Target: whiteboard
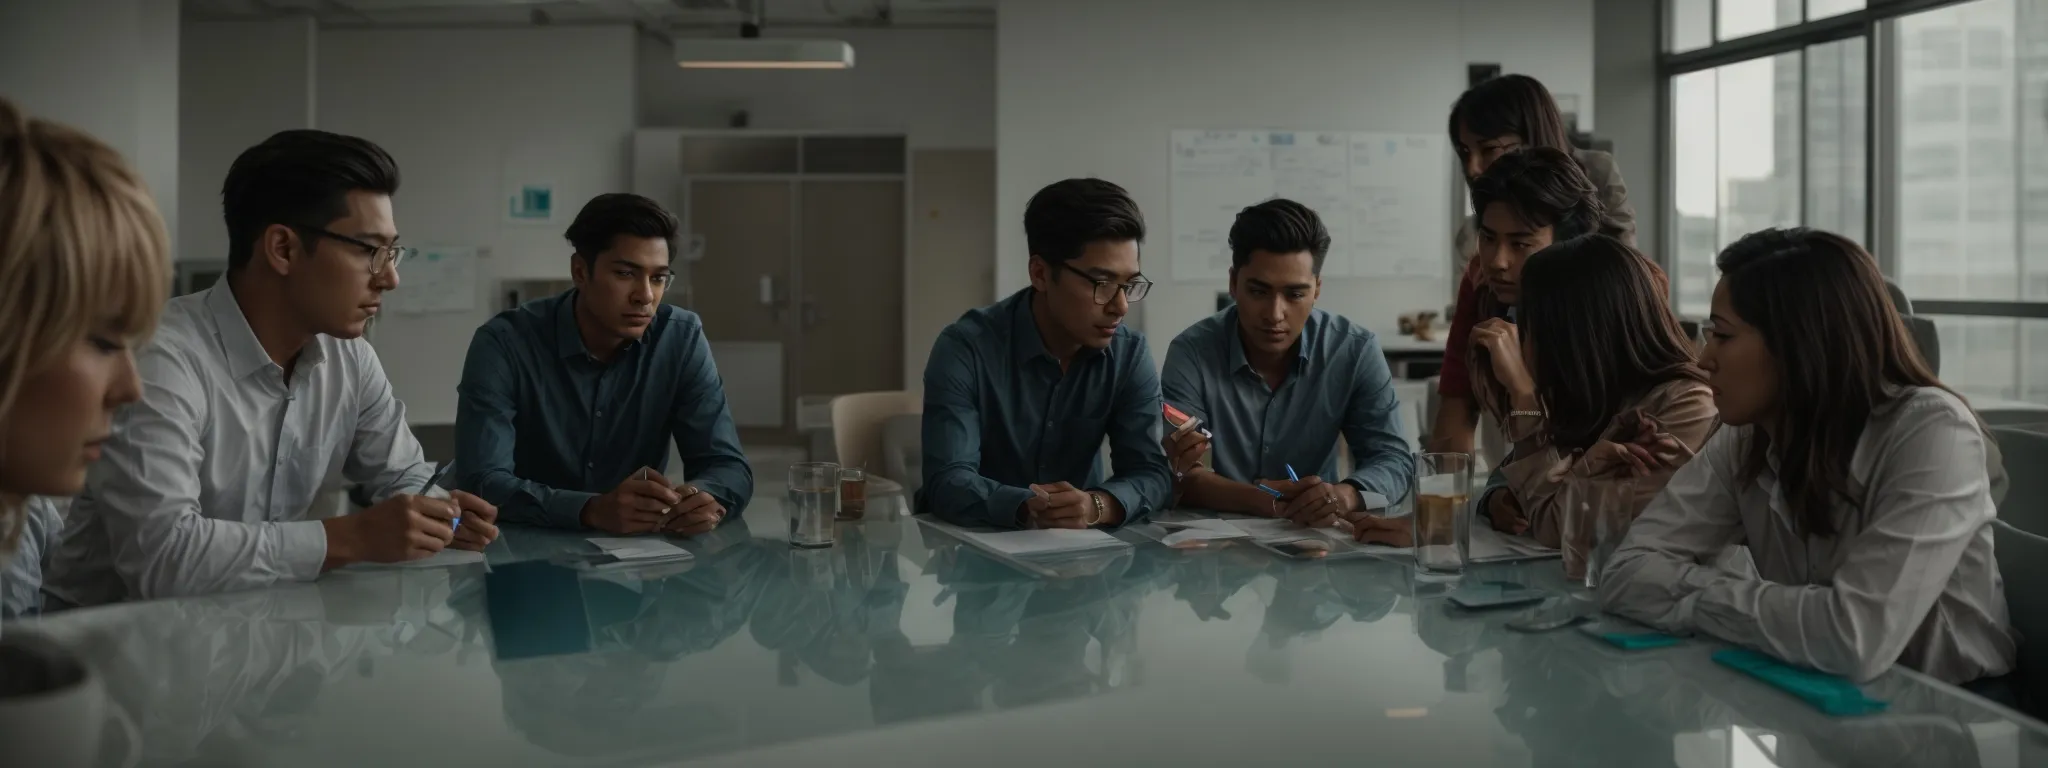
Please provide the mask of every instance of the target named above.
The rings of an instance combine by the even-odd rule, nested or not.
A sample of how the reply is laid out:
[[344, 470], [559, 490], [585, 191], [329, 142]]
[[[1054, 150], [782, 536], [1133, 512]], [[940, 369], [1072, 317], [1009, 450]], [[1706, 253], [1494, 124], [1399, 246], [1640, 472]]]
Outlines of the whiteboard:
[[480, 248], [472, 246], [426, 246], [399, 265], [400, 281], [399, 288], [391, 293], [389, 298], [398, 312], [410, 314], [423, 313], [466, 312], [475, 309], [478, 284], [477, 260]]
[[1276, 196], [1292, 199], [1316, 210], [1333, 237], [1323, 276], [1448, 280], [1453, 222], [1450, 159], [1446, 139], [1440, 135], [1333, 131], [1251, 130], [1173, 130], [1171, 202], [1173, 279], [1181, 281], [1219, 281], [1227, 279], [1229, 265], [1228, 230], [1241, 209]]

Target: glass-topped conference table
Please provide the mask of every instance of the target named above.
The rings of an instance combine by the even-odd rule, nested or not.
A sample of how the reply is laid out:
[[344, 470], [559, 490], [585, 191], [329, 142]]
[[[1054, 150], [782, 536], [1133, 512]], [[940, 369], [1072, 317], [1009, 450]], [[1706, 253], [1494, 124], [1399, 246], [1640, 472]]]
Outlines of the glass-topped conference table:
[[[1386, 560], [1286, 561], [1248, 545], [1177, 551], [1147, 540], [1084, 575], [1054, 580], [1030, 576], [907, 519], [901, 497], [872, 499], [867, 521], [840, 524], [837, 547], [798, 551], [787, 546], [781, 487], [764, 486], [739, 525], [683, 544], [695, 560], [647, 572], [581, 572], [545, 562], [590, 547], [582, 535], [509, 527], [481, 564], [329, 574], [315, 583], [231, 595], [146, 602], [63, 613], [14, 627], [55, 635], [85, 656], [107, 679], [113, 721], [133, 719], [142, 765], [269, 766], [1035, 765], [1728, 766], [2048, 766], [2048, 726], [1909, 671], [1894, 670], [1865, 688], [1892, 705], [1884, 715], [1836, 719], [1708, 660], [1718, 645], [1698, 638], [1672, 648], [1624, 653], [1573, 629], [1530, 635], [1504, 627], [1517, 611], [1468, 612], [1417, 589], [1409, 564]], [[1559, 564], [1554, 560], [1478, 567], [1465, 576], [1563, 588]]]

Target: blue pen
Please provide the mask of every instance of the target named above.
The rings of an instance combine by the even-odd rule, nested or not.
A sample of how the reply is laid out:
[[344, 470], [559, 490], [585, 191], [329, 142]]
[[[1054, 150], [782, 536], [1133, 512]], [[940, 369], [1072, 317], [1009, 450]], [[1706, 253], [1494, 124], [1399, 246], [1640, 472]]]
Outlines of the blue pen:
[[1255, 487], [1262, 491], [1267, 493], [1278, 499], [1284, 498], [1284, 494], [1261, 483], [1255, 483]]
[[[444, 462], [439, 465], [421, 489], [420, 495], [425, 495], [437, 486], [440, 481], [444, 479], [449, 469], [453, 466], [453, 462]], [[459, 513], [460, 507], [456, 504], [457, 516], [451, 520], [451, 530], [459, 529], [460, 519]]]
[[1291, 481], [1299, 483], [1300, 479], [1295, 470], [1289, 464], [1284, 466]]

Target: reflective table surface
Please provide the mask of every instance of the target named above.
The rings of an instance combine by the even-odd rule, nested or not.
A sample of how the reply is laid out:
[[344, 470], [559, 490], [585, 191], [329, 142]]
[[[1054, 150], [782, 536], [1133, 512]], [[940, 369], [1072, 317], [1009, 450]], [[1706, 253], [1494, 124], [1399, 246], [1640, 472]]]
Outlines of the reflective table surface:
[[[443, 766], [675, 765], [1274, 765], [1327, 763], [1435, 766], [2020, 766], [2048, 764], [2048, 727], [1910, 671], [1895, 670], [1865, 688], [1892, 705], [1885, 715], [1836, 719], [1708, 660], [1718, 644], [1696, 639], [1672, 648], [1624, 653], [1571, 629], [1531, 635], [1505, 628], [1518, 612], [1457, 609], [1404, 563], [1383, 560], [1287, 561], [1245, 545], [1182, 552], [1131, 536], [1137, 547], [1058, 581], [1029, 576], [907, 519], [901, 498], [872, 499], [867, 521], [840, 524], [835, 548], [803, 551], [788, 547], [779, 487], [765, 487], [739, 524], [683, 545], [695, 561], [648, 572], [582, 572], [549, 561], [589, 548], [584, 535], [510, 527], [482, 565], [327, 574], [318, 582], [264, 591], [101, 607], [9, 626], [58, 636], [104, 673], [113, 708], [139, 725], [142, 765]], [[1464, 578], [1513, 581], [1565, 591], [1557, 561], [1477, 567]]]

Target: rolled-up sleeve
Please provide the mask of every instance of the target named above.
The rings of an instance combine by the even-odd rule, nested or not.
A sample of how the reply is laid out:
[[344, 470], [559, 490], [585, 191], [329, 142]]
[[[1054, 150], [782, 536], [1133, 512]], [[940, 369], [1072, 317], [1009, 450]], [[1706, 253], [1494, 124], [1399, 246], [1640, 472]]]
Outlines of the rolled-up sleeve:
[[114, 435], [104, 446], [103, 457], [89, 472], [84, 513], [99, 515], [107, 535], [115, 569], [132, 598], [146, 599], [207, 594], [259, 588], [281, 582], [313, 580], [320, 574], [328, 552], [325, 531], [320, 521], [246, 523], [207, 518], [200, 513], [203, 433], [210, 415], [201, 379], [177, 348], [151, 343], [136, 358], [143, 389], [142, 399], [116, 412]]
[[977, 390], [978, 365], [972, 345], [950, 326], [936, 341], [925, 368], [922, 428], [923, 486], [918, 492], [920, 507], [951, 523], [1016, 528], [1019, 508], [1033, 495], [1029, 489], [1000, 483], [980, 475], [981, 411]]
[[1170, 499], [1172, 491], [1171, 471], [1157, 432], [1160, 424], [1160, 380], [1152, 365], [1152, 357], [1141, 335], [1121, 362], [1126, 368], [1115, 396], [1107, 432], [1110, 445], [1112, 474], [1099, 488], [1114, 496], [1125, 509], [1125, 523], [1142, 521]]
[[1391, 370], [1376, 339], [1369, 338], [1365, 350], [1358, 356], [1359, 366], [1352, 379], [1343, 426], [1344, 436], [1354, 458], [1355, 469], [1346, 480], [1361, 489], [1381, 494], [1391, 503], [1397, 503], [1406, 496], [1415, 466], [1399, 424], [1401, 405], [1394, 388]]
[[713, 496], [727, 511], [726, 522], [738, 519], [752, 495], [754, 480], [740, 444], [735, 424], [702, 325], [691, 324], [685, 345], [690, 349], [688, 360], [684, 361], [683, 384], [671, 422], [671, 433], [684, 467], [685, 480]]
[[497, 507], [500, 521], [580, 530], [582, 508], [598, 494], [556, 488], [520, 478], [515, 473], [515, 448], [517, 440], [518, 380], [513, 371], [511, 352], [497, 330], [488, 324], [477, 331], [468, 350], [458, 390], [459, 398], [456, 428], [456, 462], [460, 486]]

